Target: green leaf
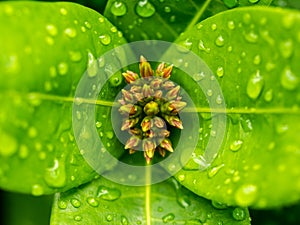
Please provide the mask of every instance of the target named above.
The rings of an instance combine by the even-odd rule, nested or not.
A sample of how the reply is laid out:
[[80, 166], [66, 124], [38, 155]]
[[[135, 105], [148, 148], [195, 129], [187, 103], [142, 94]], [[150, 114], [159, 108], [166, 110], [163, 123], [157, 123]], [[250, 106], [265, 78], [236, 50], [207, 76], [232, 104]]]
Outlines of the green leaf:
[[[0, 28], [1, 32], [0, 43], [0, 99], [1, 103], [0, 122], [0, 187], [4, 189], [37, 195], [47, 194], [59, 191], [64, 191], [93, 179], [96, 173], [84, 160], [74, 139], [72, 124], [72, 105], [74, 101], [74, 95], [78, 82], [88, 67], [88, 72], [98, 66], [96, 59], [105, 52], [120, 44], [124, 43], [122, 36], [104, 17], [92, 10], [73, 3], [60, 3], [16, 2], [6, 3], [2, 2], [0, 6]], [[103, 170], [109, 165], [104, 162], [100, 165], [99, 171]], [[121, 154], [116, 150], [111, 153], [117, 156]], [[107, 88], [111, 88], [108, 83]]]
[[[227, 117], [226, 134], [218, 154], [211, 165], [204, 159], [211, 150], [204, 151], [209, 138], [218, 137], [218, 130], [211, 126], [211, 116], [207, 108], [207, 101], [218, 102], [218, 96], [213, 91], [207, 94], [208, 98], [192, 84], [188, 78], [179, 73], [179, 81], [190, 95], [196, 90], [195, 104], [200, 108], [196, 109], [202, 117], [199, 141], [193, 157], [189, 162], [177, 175], [177, 179], [181, 181], [184, 186], [201, 196], [232, 205], [249, 206], [261, 208], [279, 206], [288, 204], [300, 200], [300, 141], [299, 137], [300, 129], [300, 113], [299, 109], [300, 97], [300, 35], [300, 12], [273, 8], [252, 7], [228, 11], [205, 20], [183, 35], [175, 42], [180, 43], [188, 43], [192, 51], [202, 58], [216, 75], [215, 80], [207, 76], [202, 78], [210, 85], [217, 80], [221, 87], [225, 100]], [[202, 165], [210, 167], [203, 170]]]
[[191, 28], [194, 24], [220, 12], [227, 10], [233, 7], [254, 5], [269, 5], [272, 0], [262, 0], [252, 3], [247, 0], [239, 1], [233, 0], [213, 0], [215, 1], [207, 0], [198, 1], [190, 0], [162, 0], [133, 0], [123, 1], [109, 0], [105, 9], [104, 15], [121, 30], [128, 41], [147, 40], [151, 39], [156, 40], [173, 41], [185, 30]]
[[[99, 178], [86, 185], [80, 187], [75, 190], [71, 190], [65, 193], [56, 194], [52, 212], [51, 225], [67, 225], [75, 223], [88, 225], [101, 224], [184, 224], [221, 224], [225, 225], [246, 224], [250, 224], [250, 219], [247, 209], [239, 208], [228, 208], [217, 203], [213, 203], [214, 207], [212, 206], [211, 202], [197, 196], [179, 185], [175, 179], [144, 187], [139, 187], [125, 186], [113, 183], [103, 178]], [[148, 195], [151, 201], [146, 201]]]

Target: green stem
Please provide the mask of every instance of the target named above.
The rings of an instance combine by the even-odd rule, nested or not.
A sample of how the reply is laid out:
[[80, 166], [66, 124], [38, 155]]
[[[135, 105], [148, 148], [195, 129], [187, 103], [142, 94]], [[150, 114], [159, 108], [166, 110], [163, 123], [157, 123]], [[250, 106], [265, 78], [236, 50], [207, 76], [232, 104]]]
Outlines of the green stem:
[[146, 219], [146, 225], [151, 225], [151, 166], [147, 164], [145, 167], [146, 172], [145, 170], [146, 183], [145, 189], [146, 187], [145, 199], [146, 208], [145, 206]]
[[199, 20], [207, 8], [211, 2], [211, 0], [206, 0], [206, 1], [201, 8], [195, 15], [190, 23], [186, 29], [186, 31], [190, 30]]

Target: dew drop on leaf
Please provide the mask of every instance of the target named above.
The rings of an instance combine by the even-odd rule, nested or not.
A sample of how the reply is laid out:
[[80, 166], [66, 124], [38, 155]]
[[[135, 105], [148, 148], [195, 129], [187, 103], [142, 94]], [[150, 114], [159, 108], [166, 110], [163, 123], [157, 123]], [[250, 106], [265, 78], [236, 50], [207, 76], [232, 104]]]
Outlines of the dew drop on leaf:
[[249, 2], [253, 4], [259, 2], [261, 0], [248, 0]]
[[246, 216], [246, 214], [244, 210], [245, 209], [239, 208], [235, 208], [232, 213], [232, 215], [235, 220], [240, 221], [244, 220]]
[[247, 42], [252, 43], [256, 43], [258, 40], [258, 35], [253, 31], [249, 31], [251, 32], [244, 33], [244, 37]]
[[59, 75], [63, 76], [67, 74], [68, 70], [68, 64], [64, 62], [62, 62], [58, 64], [57, 68]]
[[18, 143], [16, 139], [13, 136], [3, 133], [0, 136], [0, 144], [1, 142], [0, 151], [0, 156], [6, 157], [10, 157], [11, 156], [15, 153], [16, 153], [18, 147]]
[[253, 62], [255, 65], [259, 65], [261, 63], [261, 59], [260, 55], [255, 55], [253, 61]]
[[47, 168], [45, 172], [44, 179], [48, 186], [58, 188], [65, 186], [66, 182], [66, 174], [65, 167], [64, 163], [59, 162], [59, 160], [55, 158], [53, 166], [51, 168]]
[[235, 193], [234, 197], [237, 204], [238, 205], [243, 206], [247, 206], [252, 205], [255, 201], [258, 193], [257, 186], [256, 186], [252, 184], [245, 184], [241, 186], [240, 186]]
[[205, 46], [203, 41], [201, 40], [199, 40], [198, 47], [199, 50], [202, 51], [207, 52], [205, 53], [210, 53], [210, 48], [209, 48]]
[[69, 51], [69, 56], [71, 61], [75, 62], [79, 62], [82, 58], [82, 55], [80, 51]]
[[87, 202], [90, 206], [94, 207], [98, 207], [99, 206], [99, 202], [94, 198], [93, 197], [89, 197], [87, 198]]
[[[18, 154], [21, 159], [24, 159], [28, 157], [29, 153], [28, 147], [25, 145], [21, 145], [19, 149], [19, 153]], [[1, 143], [3, 143], [2, 141]]]
[[224, 3], [226, 7], [231, 8], [236, 7], [238, 4], [238, 0], [223, 0]]
[[118, 199], [119, 197], [120, 199], [121, 194], [120, 190], [114, 188], [110, 188], [103, 186], [101, 186], [98, 188], [97, 197], [99, 197], [105, 200], [109, 201], [113, 201]]
[[94, 56], [91, 52], [88, 52], [88, 60], [87, 69], [87, 73], [89, 77], [95, 77], [97, 73], [98, 69], [98, 66], [97, 61]]
[[111, 39], [110, 35], [106, 34], [101, 35], [99, 36], [100, 42], [104, 45], [109, 45], [111, 43]]
[[86, 28], [91, 29], [92, 26], [91, 25], [88, 21], [85, 21], [84, 24]]
[[56, 36], [58, 32], [56, 26], [52, 24], [48, 24], [47, 26], [46, 24], [46, 29], [49, 34], [49, 35], [54, 36]]
[[59, 200], [58, 203], [58, 207], [61, 209], [66, 209], [67, 207], [67, 202], [64, 200]]
[[256, 72], [256, 73], [252, 75], [248, 81], [247, 86], [247, 94], [251, 99], [256, 100], [259, 96], [262, 91], [262, 90], [264, 86], [264, 80], [262, 76], [261, 76], [259, 71]]
[[111, 13], [115, 16], [124, 16], [126, 14], [127, 10], [127, 6], [125, 5], [126, 4], [120, 1], [115, 1], [112, 5], [110, 9]]
[[297, 88], [299, 82], [299, 78], [293, 73], [289, 67], [286, 67], [283, 71], [281, 75], [281, 83], [282, 87], [288, 90], [293, 90]]
[[230, 20], [231, 21], [228, 21], [227, 25], [230, 30], [231, 30], [235, 29], [235, 25], [234, 21]]
[[164, 216], [162, 218], [163, 223], [167, 223], [173, 221], [175, 219], [175, 215], [172, 213], [168, 213], [170, 214], [167, 214]]
[[216, 73], [218, 77], [223, 77], [224, 73], [224, 68], [221, 66], [220, 65], [217, 69]]
[[217, 29], [217, 25], [216, 24], [212, 24], [211, 27], [212, 31], [215, 31]]
[[82, 216], [78, 215], [75, 215], [74, 218], [74, 220], [78, 222], [82, 220]]
[[220, 169], [224, 167], [224, 164], [220, 164], [222, 165], [216, 166], [212, 168], [207, 171], [208, 178], [213, 178], [220, 170]]
[[292, 56], [294, 48], [293, 43], [294, 42], [290, 39], [289, 39], [285, 41], [284, 41], [279, 44], [279, 48], [281, 55], [285, 58], [290, 58]]
[[65, 34], [70, 38], [75, 38], [77, 34], [76, 30], [73, 28], [66, 28], [64, 31]]
[[138, 2], [136, 6], [136, 13], [140, 16], [146, 18], [151, 17], [155, 12], [156, 11], [154, 6], [147, 0], [142, 0]]
[[226, 204], [220, 203], [222, 202], [212, 201], [212, 206], [217, 209], [226, 209], [227, 208]]
[[267, 102], [271, 102], [273, 98], [273, 91], [274, 90], [270, 89], [269, 90], [265, 92], [264, 96], [264, 100]]
[[230, 145], [230, 150], [234, 152], [238, 151], [238, 149], [239, 151], [242, 145], [243, 145], [243, 141], [241, 140], [234, 140]]
[[224, 46], [224, 41], [225, 43], [223, 36], [220, 35], [216, 38], [215, 43], [218, 47], [220, 47]]
[[68, 11], [64, 8], [60, 8], [60, 14], [63, 15], [67, 15]]
[[122, 214], [121, 219], [121, 224], [124, 225], [128, 225], [129, 224], [128, 219], [124, 216]]
[[106, 219], [109, 223], [110, 222], [113, 220], [113, 216], [110, 214], [109, 213], [106, 217]]
[[78, 208], [81, 206], [81, 202], [76, 198], [73, 198], [70, 200], [73, 207]]
[[35, 184], [32, 186], [31, 193], [33, 196], [40, 196], [44, 194], [44, 190], [42, 186], [38, 184]]

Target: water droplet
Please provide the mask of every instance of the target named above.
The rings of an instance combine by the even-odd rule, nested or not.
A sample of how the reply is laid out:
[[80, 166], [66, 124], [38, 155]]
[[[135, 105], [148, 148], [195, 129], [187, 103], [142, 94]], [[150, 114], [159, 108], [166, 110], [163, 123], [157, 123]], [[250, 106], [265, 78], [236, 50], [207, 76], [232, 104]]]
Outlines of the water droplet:
[[205, 76], [203, 72], [199, 72], [201, 73], [197, 73], [193, 75], [193, 77], [195, 81], [199, 81], [205, 78]]
[[44, 194], [44, 191], [42, 186], [38, 184], [36, 184], [32, 186], [31, 194], [34, 196], [40, 196]]
[[253, 31], [251, 31], [247, 33], [244, 33], [244, 37], [247, 42], [252, 43], [256, 43], [258, 40], [258, 35]]
[[91, 52], [88, 52], [88, 58], [87, 73], [89, 77], [95, 77], [97, 75], [98, 67], [97, 61], [94, 56]]
[[105, 200], [109, 201], [113, 201], [118, 199], [119, 197], [120, 199], [121, 193], [118, 189], [110, 188], [103, 186], [101, 186], [98, 188], [97, 197], [99, 197]]
[[69, 54], [70, 60], [74, 62], [78, 62], [82, 59], [82, 55], [80, 51], [70, 51]]
[[223, 0], [224, 3], [226, 7], [231, 8], [236, 7], [238, 4], [238, 0]]
[[243, 141], [241, 140], [234, 140], [230, 145], [230, 150], [235, 152], [239, 150], [243, 144]]
[[295, 17], [294, 14], [287, 14], [285, 15], [284, 16], [282, 22], [282, 23], [284, 27], [284, 28], [288, 29], [292, 28], [292, 25], [293, 27], [295, 21]]
[[99, 203], [96, 199], [92, 197], [88, 197], [87, 199], [87, 203], [91, 206], [94, 207], [98, 207]]
[[114, 137], [114, 133], [112, 131], [108, 131], [106, 132], [106, 136], [108, 139], [112, 139]]
[[235, 193], [235, 195], [234, 197], [237, 205], [245, 207], [253, 204], [255, 201], [257, 197], [257, 186], [250, 184], [245, 184], [241, 186], [240, 186]]
[[127, 10], [127, 6], [125, 5], [126, 4], [120, 1], [115, 1], [112, 5], [110, 9], [111, 13], [115, 16], [122, 16], [126, 14]]
[[253, 4], [259, 2], [259, 0], [248, 0], [249, 2]]
[[212, 201], [212, 206], [217, 209], [226, 209], [227, 207], [227, 205], [220, 202], [214, 201]]
[[0, 144], [1, 142], [0, 151], [0, 156], [7, 157], [9, 157], [16, 153], [18, 148], [18, 143], [16, 139], [12, 136], [5, 133], [1, 133], [0, 138]]
[[[192, 46], [193, 43], [188, 39], [185, 40], [178, 43], [180, 46], [177, 46], [177, 50], [184, 53], [189, 52], [191, 50]], [[183, 47], [183, 48], [181, 47], [182, 45]]]
[[264, 95], [264, 99], [267, 103], [268, 102], [272, 101], [273, 97], [273, 90], [271, 89], [267, 91], [266, 92]]
[[294, 42], [290, 39], [287, 40], [280, 43], [279, 48], [281, 55], [285, 58], [290, 58], [292, 56], [294, 48], [293, 43]]
[[106, 217], [106, 219], [109, 223], [110, 222], [113, 220], [113, 216], [110, 214], [109, 213]]
[[58, 32], [56, 26], [55, 26], [52, 24], [48, 24], [47, 26], [46, 24], [46, 29], [48, 33], [52, 36], [56, 36]]
[[172, 15], [169, 20], [172, 24], [173, 23], [176, 21], [176, 16], [174, 15]]
[[125, 216], [121, 216], [121, 224], [124, 225], [128, 225], [129, 224], [128, 220]]
[[91, 29], [92, 26], [91, 25], [88, 21], [85, 21], [84, 24], [86, 28]]
[[243, 16], [243, 20], [245, 24], [249, 24], [251, 21], [251, 15], [249, 13], [245, 13]]
[[114, 26], [113, 27], [112, 26], [110, 30], [112, 30], [110, 31], [114, 33], [117, 32], [117, 28]]
[[76, 37], [77, 33], [75, 29], [73, 28], [66, 28], [64, 31], [64, 32], [68, 37], [72, 38]]
[[185, 175], [184, 174], [180, 174], [179, 176], [178, 174], [178, 179], [181, 183], [182, 182], [185, 180]]
[[171, 8], [168, 6], [166, 6], [165, 5], [164, 10], [166, 13], [170, 13], [171, 12]]
[[205, 46], [203, 41], [201, 40], [200, 39], [198, 46], [199, 50], [202, 51], [207, 52], [205, 53], [210, 53], [210, 48], [208, 48]]
[[224, 68], [221, 66], [218, 67], [216, 72], [218, 77], [223, 77], [224, 73]]
[[177, 194], [177, 202], [181, 207], [186, 208], [190, 206], [191, 205], [191, 201], [188, 196], [181, 193]]
[[57, 68], [59, 75], [63, 76], [67, 74], [68, 70], [68, 64], [64, 62], [62, 62], [58, 64]]
[[64, 8], [60, 8], [60, 11], [61, 15], [67, 15], [68, 11]]
[[289, 128], [287, 124], [276, 124], [276, 131], [278, 134], [282, 134], [288, 131]]
[[282, 87], [283, 87], [288, 90], [293, 90], [297, 88], [299, 82], [299, 78], [293, 73], [289, 67], [286, 67], [283, 71], [281, 75], [281, 83]]
[[220, 169], [224, 167], [224, 164], [221, 164], [221, 165], [214, 167], [208, 170], [207, 173], [208, 177], [211, 178], [215, 176], [220, 170]]
[[48, 186], [58, 188], [65, 186], [66, 182], [66, 174], [65, 167], [64, 163], [59, 162], [58, 159], [56, 159], [54, 160], [54, 164], [51, 168], [47, 168], [44, 175], [45, 182], [46, 182]]
[[239, 208], [235, 208], [232, 213], [232, 215], [235, 220], [240, 221], [244, 220], [246, 216], [246, 214], [244, 210], [245, 209]]
[[104, 34], [99, 36], [100, 42], [104, 45], [109, 45], [111, 42], [111, 36], [107, 34]]
[[212, 23], [211, 28], [214, 32], [217, 28], [217, 25], [216, 24], [213, 24]]
[[76, 208], [79, 208], [81, 206], [81, 202], [77, 199], [76, 198], [72, 198], [71, 201], [72, 206]]
[[258, 69], [257, 72], [251, 76], [247, 84], [247, 94], [250, 98], [254, 100], [258, 98], [260, 94], [261, 93], [264, 86], [264, 80], [262, 76], [261, 77], [260, 72]]
[[173, 221], [175, 217], [176, 216], [172, 213], [170, 213], [162, 217], [162, 219], [163, 223], [167, 223]]
[[261, 63], [261, 59], [260, 55], [256, 55], [253, 60], [253, 62], [255, 65], [259, 65]]
[[[19, 157], [22, 159], [24, 159], [28, 157], [29, 151], [27, 146], [25, 145], [21, 145], [19, 149]], [[3, 143], [2, 140], [1, 143]], [[0, 150], [1, 152], [1, 148]]]
[[31, 138], [35, 138], [36, 137], [38, 132], [37, 132], [36, 128], [32, 127], [31, 126], [28, 130], [28, 136]]
[[223, 36], [220, 35], [216, 38], [215, 43], [216, 45], [220, 47], [224, 46], [224, 41], [225, 43]]
[[240, 119], [241, 125], [242, 127], [245, 132], [249, 132], [253, 130], [253, 128], [252, 123], [250, 119], [246, 119], [242, 118]]
[[221, 103], [222, 105], [223, 100], [221, 96], [219, 94], [216, 99], [216, 103], [220, 105]]
[[155, 13], [155, 9], [153, 5], [149, 2], [147, 1], [149, 0], [142, 0], [137, 3], [136, 9], [136, 13], [140, 16], [146, 18], [150, 17]]
[[77, 222], [82, 220], [82, 216], [76, 215], [74, 217], [75, 222], [76, 220]]
[[231, 30], [235, 29], [235, 25], [234, 21], [228, 21], [227, 25], [230, 30]]
[[206, 92], [209, 97], [211, 97], [213, 95], [213, 91], [210, 89], [208, 89], [207, 92]]

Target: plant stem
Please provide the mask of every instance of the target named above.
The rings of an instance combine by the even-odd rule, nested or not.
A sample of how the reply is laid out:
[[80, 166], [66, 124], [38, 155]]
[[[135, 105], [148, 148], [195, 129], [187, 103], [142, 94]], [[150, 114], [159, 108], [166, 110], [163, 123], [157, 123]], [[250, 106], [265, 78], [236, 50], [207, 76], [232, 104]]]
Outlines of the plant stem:
[[189, 24], [187, 28], [186, 27], [186, 31], [190, 30], [199, 20], [203, 14], [205, 10], [206, 10], [209, 5], [211, 1], [212, 0], [206, 0], [206, 1], [201, 8], [195, 15], [192, 20]]
[[145, 206], [146, 215], [146, 225], [151, 225], [151, 167], [148, 163], [145, 167], [146, 184], [145, 189], [146, 187], [145, 199], [146, 208]]

